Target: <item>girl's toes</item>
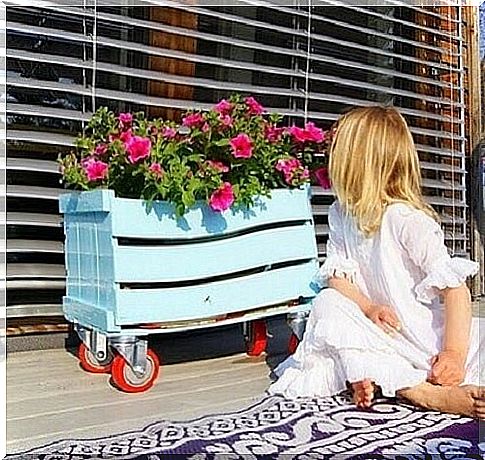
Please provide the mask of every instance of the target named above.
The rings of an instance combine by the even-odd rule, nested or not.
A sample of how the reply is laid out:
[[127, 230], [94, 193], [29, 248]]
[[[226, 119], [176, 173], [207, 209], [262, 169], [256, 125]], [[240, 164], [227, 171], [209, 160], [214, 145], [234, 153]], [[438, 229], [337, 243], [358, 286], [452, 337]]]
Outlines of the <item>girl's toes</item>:
[[479, 419], [481, 420], [485, 420], [485, 408], [479, 408], [475, 407], [474, 410], [474, 416]]
[[364, 401], [364, 395], [365, 395], [364, 391], [363, 382], [354, 382], [356, 383], [352, 383], [353, 399], [353, 400], [357, 407], [361, 408]]
[[466, 389], [470, 396], [476, 401], [485, 401], [485, 386], [465, 386]]
[[371, 406], [373, 401], [373, 397], [371, 396], [365, 396], [363, 403], [363, 407], [365, 407], [367, 408]]
[[474, 411], [477, 417], [481, 419], [485, 419], [485, 399], [474, 399]]

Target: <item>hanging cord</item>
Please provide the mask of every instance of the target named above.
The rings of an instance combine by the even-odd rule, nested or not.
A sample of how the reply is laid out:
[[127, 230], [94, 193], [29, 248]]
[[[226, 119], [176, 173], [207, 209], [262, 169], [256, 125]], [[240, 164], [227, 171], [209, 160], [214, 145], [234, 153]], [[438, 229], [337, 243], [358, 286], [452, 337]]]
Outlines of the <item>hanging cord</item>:
[[[86, 50], [86, 41], [83, 41], [83, 67], [82, 71], [83, 83], [83, 87], [85, 88], [87, 87], [86, 72], [86, 63], [87, 59]], [[86, 38], [87, 36], [86, 10], [87, 8], [86, 0], [83, 0], [83, 34]], [[83, 116], [86, 112], [86, 100], [83, 94], [82, 101], [82, 108]], [[82, 121], [82, 129], [84, 133], [86, 125], [84, 118]]]
[[307, 38], [307, 54], [306, 58], [305, 81], [304, 106], [304, 121], [306, 125], [308, 118], [309, 93], [309, 80], [310, 70], [311, 48], [311, 37], [312, 15], [312, 5], [311, 0], [308, 0], [308, 15]]
[[94, 0], [93, 21], [92, 44], [93, 54], [92, 77], [91, 88], [92, 108], [93, 114], [96, 110], [96, 91], [97, 57], [97, 0]]
[[[456, 250], [455, 218], [456, 207], [455, 204], [455, 176], [454, 171], [455, 167], [454, 142], [454, 132], [455, 122], [454, 117], [455, 105], [454, 82], [452, 69], [453, 67], [453, 46], [452, 35], [450, 32], [449, 39], [449, 73], [450, 81], [451, 111], [450, 115], [451, 119], [451, 130], [450, 134], [451, 148], [451, 179], [452, 201], [452, 254], [454, 257]], [[454, 17], [452, 13], [453, 11], [453, 6], [449, 5], [449, 24], [452, 24], [451, 19]], [[459, 55], [457, 59], [461, 59]], [[459, 9], [459, 6], [455, 7]]]

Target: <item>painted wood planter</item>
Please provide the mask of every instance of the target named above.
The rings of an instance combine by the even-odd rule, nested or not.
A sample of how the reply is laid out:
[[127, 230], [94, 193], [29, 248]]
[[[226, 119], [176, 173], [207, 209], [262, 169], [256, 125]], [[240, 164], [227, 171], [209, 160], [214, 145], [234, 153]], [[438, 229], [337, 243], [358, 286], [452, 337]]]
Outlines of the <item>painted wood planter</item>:
[[[308, 189], [273, 190], [271, 199], [261, 198], [252, 209], [232, 209], [223, 213], [213, 212], [205, 203], [194, 207], [181, 219], [175, 219], [173, 206], [165, 202], [155, 202], [151, 205], [141, 200], [117, 198], [112, 190], [68, 193], [60, 197], [60, 209], [63, 214], [66, 244], [67, 290], [63, 305], [65, 317], [76, 325], [85, 345], [84, 367], [100, 364], [110, 354], [102, 344], [105, 339], [132, 365], [146, 366], [146, 362], [136, 363], [126, 350], [120, 351], [119, 343], [137, 342], [137, 337], [153, 333], [249, 321], [279, 314], [307, 311], [317, 291], [311, 282], [318, 269], [317, 249]], [[265, 345], [266, 331], [260, 326], [251, 328], [248, 353], [259, 354], [256, 335]]]

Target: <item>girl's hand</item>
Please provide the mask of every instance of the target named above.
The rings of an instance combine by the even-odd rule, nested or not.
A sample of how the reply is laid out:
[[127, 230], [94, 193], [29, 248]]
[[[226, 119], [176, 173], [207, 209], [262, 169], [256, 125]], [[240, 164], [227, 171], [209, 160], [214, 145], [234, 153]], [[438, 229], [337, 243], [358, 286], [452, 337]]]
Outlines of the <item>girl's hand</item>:
[[449, 350], [444, 350], [434, 357], [432, 361], [432, 366], [431, 373], [428, 379], [430, 383], [446, 386], [460, 385], [464, 381], [465, 375], [465, 365], [463, 357], [458, 352]]
[[388, 305], [373, 304], [370, 305], [365, 313], [367, 317], [388, 334], [392, 335], [401, 328], [400, 322], [394, 310]]

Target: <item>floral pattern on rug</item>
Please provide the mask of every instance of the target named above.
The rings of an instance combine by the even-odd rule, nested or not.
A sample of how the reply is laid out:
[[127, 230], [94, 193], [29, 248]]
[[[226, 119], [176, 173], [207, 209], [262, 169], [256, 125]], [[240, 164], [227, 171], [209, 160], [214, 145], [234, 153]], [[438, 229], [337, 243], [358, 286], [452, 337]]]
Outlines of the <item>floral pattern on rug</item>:
[[117, 459], [132, 460], [136, 459], [157, 460], [178, 454], [190, 460], [271, 458], [288, 460], [347, 459], [462, 459], [484, 459], [485, 441], [478, 422], [468, 418], [423, 411], [388, 400], [380, 400], [369, 410], [361, 410], [352, 405], [348, 395], [329, 398], [288, 400], [278, 396], [267, 396], [249, 408], [231, 413], [207, 416], [187, 422], [173, 422], [165, 421], [152, 424], [141, 430], [103, 438], [83, 440], [63, 440], [19, 454], [6, 456], [7, 460], [52, 460]]

